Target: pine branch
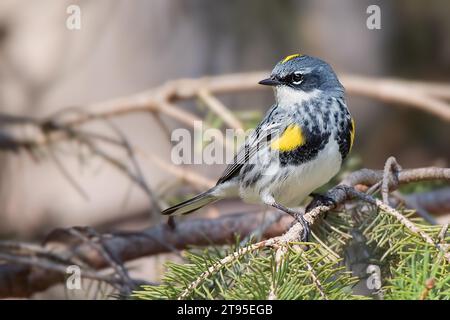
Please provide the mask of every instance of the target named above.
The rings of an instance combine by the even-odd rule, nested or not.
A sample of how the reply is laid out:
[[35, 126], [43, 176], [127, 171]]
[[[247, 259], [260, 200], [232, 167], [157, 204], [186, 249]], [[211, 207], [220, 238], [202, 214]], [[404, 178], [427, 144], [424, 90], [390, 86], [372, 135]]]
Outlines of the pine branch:
[[[446, 232], [440, 229], [436, 231], [437, 244], [426, 228], [405, 217], [404, 213], [387, 205], [372, 196], [357, 191], [349, 183], [353, 183], [358, 189], [362, 184], [382, 186], [383, 172], [364, 169], [350, 174], [343, 183], [330, 190], [326, 195], [335, 200], [336, 206], [317, 206], [305, 213], [305, 218], [313, 228], [313, 237], [317, 243], [310, 250], [303, 252], [307, 256], [313, 253], [325, 257], [329, 268], [337, 265], [343, 256], [343, 249], [353, 237], [351, 231], [357, 223], [355, 217], [366, 212], [360, 205], [363, 203], [378, 207], [381, 211], [374, 223], [385, 222], [383, 217], [388, 216], [393, 218], [411, 233], [407, 234], [398, 227], [390, 232], [403, 235], [407, 237], [413, 236], [416, 240], [438, 249], [437, 252], [446, 250]], [[182, 249], [189, 245], [206, 246], [229, 243], [234, 243], [236, 234], [240, 234], [242, 238], [257, 230], [262, 223], [263, 215], [245, 213], [212, 220], [192, 220], [180, 223], [173, 232], [163, 224], [141, 232], [131, 233], [113, 233], [102, 237], [104, 246], [112, 251], [111, 255], [123, 262], [148, 255]], [[264, 241], [244, 247], [238, 247], [237, 251], [223, 256], [219, 259], [211, 258], [208, 264], [202, 263], [202, 267], [191, 273], [190, 280], [182, 289], [177, 289], [175, 297], [187, 297], [223, 272], [227, 273], [229, 267], [240, 264], [255, 252], [268, 253], [297, 244], [303, 227], [298, 222], [285, 232], [292, 218], [273, 212], [269, 215], [279, 215], [280, 219], [267, 219], [274, 222], [270, 227], [262, 229]], [[21, 259], [12, 260], [12, 255], [3, 256], [3, 260], [14, 263], [0, 265], [0, 296], [9, 297], [13, 291], [15, 296], [26, 296], [62, 281], [61, 274], [69, 262], [57, 260], [57, 268], [49, 267], [48, 271], [45, 264], [33, 265], [31, 261], [23, 264]], [[19, 243], [1, 242], [2, 250], [19, 254], [18, 258], [29, 253], [21, 252], [16, 248], [37, 247], [43, 251], [38, 254], [55, 262], [54, 255], [62, 257], [75, 255], [92, 270], [99, 270], [111, 265], [100, 252], [87, 243], [73, 242], [73, 238], [62, 237], [51, 240], [62, 244], [62, 251], [49, 253], [45, 246], [28, 246]], [[413, 182], [440, 179], [450, 181], [450, 169], [434, 168], [422, 168], [420, 169], [405, 169], [396, 173], [397, 178], [389, 177], [389, 192], [401, 185]], [[326, 296], [330, 299], [336, 298], [336, 294], [328, 292], [329, 282], [323, 279], [324, 265], [317, 266], [314, 261], [309, 261], [319, 282], [312, 278], [310, 268], [303, 262], [296, 262], [298, 273], [304, 268], [306, 278], [296, 278], [292, 275], [298, 283], [309, 281], [308, 291], [300, 291], [306, 294], [321, 297]], [[274, 297], [297, 297], [299, 292], [292, 293], [281, 279], [274, 288]], [[259, 288], [258, 297], [264, 299], [269, 296], [270, 278], [277, 279], [277, 272], [272, 275], [271, 268], [261, 270], [265, 275], [268, 286]], [[287, 263], [291, 263], [292, 254], [285, 259], [274, 260], [275, 270], [282, 270]], [[336, 214], [330, 214], [325, 222], [321, 223], [323, 214], [331, 210], [337, 210]], [[342, 285], [347, 284], [350, 278], [338, 276], [338, 272], [335, 279], [340, 279]], [[355, 206], [353, 215], [342, 209]], [[391, 237], [384, 234], [382, 239], [376, 240], [384, 241]], [[448, 262], [448, 251], [443, 256], [444, 261]], [[240, 295], [242, 291], [233, 291], [232, 295]], [[271, 262], [271, 258], [260, 263], [266, 264]], [[224, 296], [230, 296], [224, 288]], [[317, 288], [323, 287], [323, 294]], [[444, 234], [438, 237], [439, 230]], [[11, 282], [16, 284], [13, 289]]]
[[[389, 205], [389, 192], [401, 184], [416, 181], [432, 179], [437, 177], [449, 180], [450, 171], [446, 169], [415, 169], [403, 171], [393, 158], [389, 158], [386, 163], [384, 172], [379, 173], [365, 170], [357, 172], [354, 176], [350, 176], [341, 184], [327, 192], [326, 197], [333, 200], [334, 205], [328, 206], [313, 203], [308, 206], [309, 210], [304, 215], [305, 220], [311, 225], [316, 225], [323, 214], [351, 200], [356, 200], [375, 207], [378, 212], [370, 226], [374, 225], [380, 216], [379, 222], [388, 223], [385, 228], [396, 234], [401, 230], [397, 227], [391, 231], [390, 220], [382, 218], [386, 215], [392, 218], [411, 233], [423, 246], [435, 247], [447, 263], [450, 263], [450, 255], [447, 251], [449, 244], [436, 242], [423, 228], [406, 217], [403, 213]], [[269, 299], [279, 299], [280, 283], [275, 281], [288, 260], [287, 256], [289, 246], [299, 244], [300, 236], [303, 232], [303, 224], [298, 222], [293, 224], [285, 234], [239, 248], [212, 263], [196, 277], [191, 274], [190, 280], [185, 286], [177, 287], [182, 290], [177, 295], [177, 299], [187, 299], [200, 291], [205, 290], [203, 285], [210, 278], [224, 277], [223, 273], [230, 265], [237, 264], [248, 255], [253, 255], [255, 251], [275, 250], [273, 261], [274, 266], [272, 276], [272, 280], [267, 287], [267, 293], [265, 297]], [[323, 284], [328, 285], [329, 277], [325, 282], [319, 276], [325, 269], [319, 269], [318, 273], [313, 266], [320, 261], [305, 259], [303, 267], [308, 271], [314, 290], [322, 299], [328, 298], [328, 294]], [[339, 260], [348, 239], [343, 232], [331, 225], [333, 231], [338, 230], [337, 235], [342, 242], [336, 253], [325, 242], [330, 242], [327, 235], [324, 240], [316, 237], [319, 251], [324, 249], [335, 254]], [[368, 194], [358, 191], [352, 186], [345, 183], [350, 181], [356, 185], [370, 180], [377, 188], [381, 188], [382, 196], [386, 203]], [[405, 243], [401, 239], [396, 246], [389, 248], [382, 256], [395, 255]], [[377, 240], [377, 245], [381, 245], [390, 238], [384, 232], [382, 237]], [[147, 291], [142, 291], [137, 293], [138, 298], [146, 295], [153, 290], [147, 287]], [[310, 250], [298, 252], [297, 246], [297, 256], [303, 258]], [[227, 290], [226, 283], [221, 283], [222, 290]], [[212, 295], [212, 291], [206, 291], [205, 295]], [[402, 238], [407, 239], [408, 235], [403, 233]], [[164, 289], [160, 288], [159, 292], [164, 295]], [[173, 286], [169, 283], [165, 287]], [[167, 298], [174, 298], [169, 294]], [[333, 294], [330, 298], [337, 298]], [[172, 280], [177, 277], [171, 276]], [[341, 279], [339, 275], [335, 278]], [[338, 269], [335, 264], [334, 269]], [[184, 268], [180, 266], [176, 268]]]

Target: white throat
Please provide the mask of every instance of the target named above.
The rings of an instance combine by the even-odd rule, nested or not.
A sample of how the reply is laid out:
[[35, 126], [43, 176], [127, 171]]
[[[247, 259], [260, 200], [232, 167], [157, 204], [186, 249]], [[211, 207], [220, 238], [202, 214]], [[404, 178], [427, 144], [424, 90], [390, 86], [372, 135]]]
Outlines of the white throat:
[[282, 85], [274, 88], [275, 94], [275, 98], [278, 105], [285, 107], [295, 106], [296, 104], [300, 104], [303, 102], [311, 99], [318, 96], [319, 92], [317, 89], [307, 92], [300, 90], [296, 90], [288, 86]]

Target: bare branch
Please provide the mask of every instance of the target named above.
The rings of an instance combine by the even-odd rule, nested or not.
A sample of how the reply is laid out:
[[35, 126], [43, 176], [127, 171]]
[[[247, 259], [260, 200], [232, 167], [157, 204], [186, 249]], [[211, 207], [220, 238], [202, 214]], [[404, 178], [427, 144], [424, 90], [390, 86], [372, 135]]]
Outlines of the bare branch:
[[[258, 81], [266, 76], [269, 72], [254, 72], [250, 73], [233, 74], [192, 79], [186, 79], [174, 80], [150, 90], [129, 96], [87, 106], [84, 110], [90, 110], [90, 113], [74, 114], [68, 119], [59, 122], [60, 127], [71, 128], [96, 120], [113, 118], [132, 113], [152, 113], [163, 114], [189, 127], [201, 119], [174, 104], [178, 101], [194, 99], [200, 96], [217, 113], [224, 117], [229, 125], [236, 128], [241, 127], [240, 123], [229, 110], [222, 105], [214, 98], [213, 94], [234, 93], [255, 90], [262, 90], [263, 86], [258, 85]], [[433, 84], [395, 79], [373, 78], [350, 75], [341, 75], [340, 77], [347, 91], [351, 95], [365, 96], [390, 103], [401, 104], [407, 107], [413, 107], [432, 114], [446, 121], [450, 121], [450, 105], [441, 99], [449, 99], [450, 86], [446, 84]], [[0, 136], [0, 148], [4, 150], [17, 150], [17, 148], [29, 148], [66, 138], [66, 135], [51, 129], [51, 133], [48, 139], [44, 139], [40, 136], [33, 136], [25, 139], [3, 131]], [[0, 122], [5, 122], [16, 125], [36, 126], [44, 131], [45, 127], [54, 120], [39, 121], [35, 119], [5, 115], [0, 115]]]
[[236, 118], [233, 113], [208, 91], [203, 89], [198, 91], [198, 96], [201, 101], [215, 113], [223, 119], [226, 124], [231, 128], [238, 130], [243, 130], [243, 126], [239, 119]]
[[[410, 82], [402, 80], [392, 79], [378, 79], [356, 76], [347, 76], [343, 75], [341, 79], [348, 92], [351, 94], [368, 97], [390, 103], [400, 104], [404, 106], [412, 107], [432, 114], [446, 121], [450, 121], [450, 104], [438, 99], [443, 96], [448, 98], [448, 92], [450, 92], [450, 85], [446, 84], [437, 85], [437, 87], [429, 86], [424, 83], [414, 82]], [[413, 90], [413, 87], [421, 89], [419, 90]]]
[[[239, 234], [244, 237], [252, 232], [262, 223], [263, 215], [252, 213], [243, 213], [221, 217], [217, 219], [196, 219], [178, 223], [175, 233], [165, 224], [161, 224], [140, 232], [119, 232], [103, 235], [102, 245], [110, 250], [112, 255], [121, 261], [128, 261], [145, 256], [172, 251], [174, 248], [180, 250], [192, 245], [204, 246], [214, 244], [232, 244], [235, 240], [235, 235]], [[0, 264], [0, 297], [26, 297], [62, 281], [65, 273], [65, 268], [52, 269], [46, 269], [46, 265], [36, 265], [20, 260], [9, 264]], [[92, 248], [90, 244], [83, 242], [75, 241], [64, 232], [60, 240], [55, 236], [51, 237], [51, 245], [57, 240], [62, 248], [57, 252], [52, 253], [61, 256], [75, 256], [93, 270], [100, 270], [110, 265], [109, 261], [98, 251]], [[264, 231], [263, 238], [276, 236], [284, 232], [292, 221], [290, 216], [285, 215], [280, 220]], [[6, 243], [0, 241], [0, 247], [3, 253], [7, 248], [22, 246], [10, 241]], [[42, 252], [44, 255], [47, 250], [42, 247]]]
[[382, 197], [383, 201], [385, 204], [389, 204], [389, 183], [391, 180], [393, 184], [398, 184], [398, 172], [401, 171], [401, 168], [394, 157], [389, 157], [385, 163], [382, 182], [381, 187]]
[[430, 212], [435, 213], [450, 213], [450, 187], [445, 187], [443, 188], [426, 192], [420, 192], [407, 195], [404, 196], [407, 201], [406, 205], [411, 208], [420, 207], [425, 209]]

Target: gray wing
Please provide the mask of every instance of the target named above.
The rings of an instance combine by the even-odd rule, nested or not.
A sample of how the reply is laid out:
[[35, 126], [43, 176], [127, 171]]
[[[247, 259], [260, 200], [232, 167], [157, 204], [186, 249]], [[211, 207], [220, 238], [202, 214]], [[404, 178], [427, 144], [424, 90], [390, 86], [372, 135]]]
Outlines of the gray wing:
[[278, 110], [275, 104], [267, 113], [265, 117], [260, 124], [247, 138], [243, 146], [239, 150], [235, 156], [232, 164], [229, 164], [219, 179], [217, 183], [218, 184], [225, 182], [238, 175], [241, 169], [244, 165], [250, 159], [262, 148], [267, 147], [267, 143], [284, 130], [286, 121], [281, 121], [285, 114]]

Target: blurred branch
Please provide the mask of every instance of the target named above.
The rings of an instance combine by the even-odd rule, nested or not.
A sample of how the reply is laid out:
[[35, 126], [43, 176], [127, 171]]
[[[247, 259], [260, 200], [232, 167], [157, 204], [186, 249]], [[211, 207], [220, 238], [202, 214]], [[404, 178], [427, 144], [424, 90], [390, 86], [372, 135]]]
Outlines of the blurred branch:
[[209, 108], [215, 113], [222, 118], [224, 122], [231, 128], [238, 130], [243, 130], [243, 126], [239, 119], [236, 118], [233, 113], [216, 98], [208, 91], [203, 89], [198, 91], [198, 98]]
[[[172, 251], [174, 248], [180, 250], [192, 245], [204, 246], [214, 244], [229, 244], [234, 243], [236, 234], [243, 236], [248, 235], [262, 223], [263, 215], [254, 213], [245, 213], [224, 216], [216, 219], [197, 219], [178, 223], [175, 233], [163, 223], [140, 232], [120, 232], [101, 235], [103, 248], [107, 249], [110, 256], [116, 257], [115, 268], [118, 268], [117, 261], [127, 261], [146, 256]], [[99, 250], [90, 243], [85, 241], [79, 241], [69, 232], [62, 232], [57, 230], [51, 233], [44, 247], [10, 242], [0, 242], [0, 257], [5, 263], [0, 265], [0, 298], [11, 297], [27, 297], [34, 293], [45, 289], [64, 280], [67, 265], [63, 263], [57, 263], [52, 259], [52, 264], [32, 263], [39, 260], [33, 258], [28, 251], [23, 254], [11, 254], [6, 252], [11, 251], [11, 247], [18, 247], [29, 246], [39, 248], [40, 254], [48, 258], [47, 253], [52, 256], [75, 256], [77, 261], [82, 261], [86, 267], [81, 267], [83, 275], [90, 278], [96, 278], [96, 270], [100, 270], [111, 265], [111, 261], [106, 258], [103, 251]], [[285, 231], [292, 219], [278, 212], [273, 212], [280, 219], [264, 231], [263, 237], [270, 237], [280, 234]], [[106, 278], [99, 273], [97, 279], [112, 281], [110, 277]]]
[[[73, 114], [64, 120], [56, 122], [52, 117], [43, 120], [39, 120], [26, 117], [16, 117], [9, 115], [0, 115], [0, 123], [18, 124], [22, 125], [35, 126], [42, 134], [35, 134], [26, 139], [4, 132], [0, 136], [0, 149], [8, 150], [12, 149], [37, 147], [43, 144], [68, 138], [67, 134], [61, 135], [61, 128], [73, 128], [95, 120], [103, 120], [133, 113], [155, 113], [164, 115], [192, 128], [195, 122], [202, 119], [174, 104], [179, 101], [199, 98], [203, 101], [215, 112], [223, 116], [229, 126], [236, 128], [243, 127], [237, 118], [212, 95], [217, 94], [234, 93], [257, 90], [264, 90], [263, 86], [258, 85], [258, 81], [266, 76], [268, 72], [254, 72], [189, 79], [173, 80], [153, 89], [133, 95], [105, 102], [88, 105], [83, 109], [91, 111], [78, 114]], [[360, 95], [390, 103], [398, 104], [419, 109], [425, 112], [430, 113], [446, 121], [450, 121], [450, 105], [442, 99], [449, 99], [450, 84], [431, 84], [422, 82], [380, 78], [372, 78], [345, 74], [340, 77], [349, 95]]]
[[[91, 117], [105, 116], [109, 117], [131, 112], [139, 112], [144, 111], [159, 112], [188, 125], [192, 126], [195, 117], [185, 111], [181, 112], [172, 103], [182, 100], [194, 99], [200, 95], [204, 97], [205, 93], [214, 94], [233, 93], [265, 89], [257, 82], [266, 77], [269, 72], [246, 73], [225, 75], [195, 79], [184, 79], [171, 81], [153, 90], [125, 98], [98, 105], [91, 106], [90, 110], [99, 110]], [[360, 95], [390, 103], [401, 104], [405, 106], [414, 107], [433, 114], [445, 120], [450, 122], [450, 105], [439, 98], [449, 98], [450, 84], [431, 84], [424, 82], [399, 80], [395, 79], [373, 78], [351, 75], [341, 75], [340, 77], [349, 95]], [[93, 118], [74, 119], [70, 124], [79, 124], [87, 121]], [[233, 126], [236, 126], [236, 121], [232, 120]]]
[[356, 76], [343, 76], [341, 79], [349, 94], [351, 94], [368, 97], [388, 103], [400, 104], [406, 107], [412, 107], [434, 115], [446, 121], [450, 121], [450, 104], [441, 99], [449, 99], [450, 84], [431, 84], [393, 79], [380, 79]]
[[211, 188], [216, 185], [216, 181], [203, 176], [199, 174], [194, 171], [182, 166], [176, 166], [166, 162], [162, 159], [154, 155], [148, 155], [147, 157], [154, 162], [157, 166], [181, 180], [181, 181], [186, 182], [199, 188], [200, 189], [207, 189]]
[[432, 213], [450, 213], [450, 187], [449, 187], [439, 189], [421, 193], [420, 192], [404, 196], [409, 203], [408, 207], [411, 208], [421, 207]]
[[424, 208], [415, 203], [413, 205], [412, 200], [408, 199], [399, 192], [398, 191], [394, 191], [393, 193], [392, 191], [392, 197], [389, 202], [393, 207], [397, 207], [401, 204], [402, 204], [407, 208], [414, 209], [417, 215], [421, 217], [427, 222], [436, 226], [437, 222], [433, 215], [432, 215]]

